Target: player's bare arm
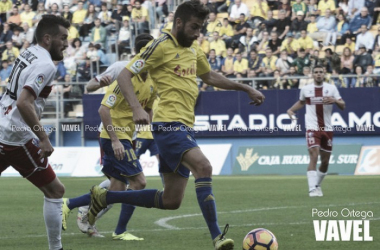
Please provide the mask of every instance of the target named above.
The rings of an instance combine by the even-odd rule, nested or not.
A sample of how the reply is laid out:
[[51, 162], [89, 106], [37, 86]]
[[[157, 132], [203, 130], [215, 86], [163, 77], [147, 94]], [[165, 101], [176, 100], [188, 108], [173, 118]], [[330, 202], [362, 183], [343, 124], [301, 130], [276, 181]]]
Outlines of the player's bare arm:
[[295, 112], [300, 109], [304, 107], [305, 105], [305, 101], [300, 101], [300, 100], [296, 102], [291, 108], [287, 110], [287, 114], [288, 114], [291, 120], [295, 120], [298, 118], [295, 116]]
[[111, 84], [111, 80], [112, 80], [111, 76], [110, 76], [106, 75], [108, 76], [103, 76], [99, 81], [95, 78], [93, 78], [87, 83], [86, 88], [87, 92], [93, 92], [103, 87], [108, 86]]
[[40, 124], [38, 115], [36, 114], [34, 102], [35, 102], [34, 96], [32, 94], [29, 90], [23, 89], [17, 101], [17, 107], [23, 119], [40, 141], [39, 146], [41, 149], [40, 155], [41, 159], [49, 156], [53, 153], [54, 150], [46, 133], [42, 125]]
[[265, 98], [265, 96], [259, 91], [247, 85], [239, 83], [234, 82], [219, 74], [215, 72], [211, 71], [209, 71], [209, 72], [199, 76], [203, 81], [210, 85], [220, 88], [230, 90], [238, 90], [246, 92], [249, 96], [252, 101], [250, 104], [254, 104], [256, 106], [260, 105], [264, 102]]
[[148, 114], [142, 107], [138, 100], [136, 95], [135, 95], [132, 83], [132, 79], [133, 75], [129, 70], [125, 69], [123, 69], [117, 78], [118, 84], [123, 95], [125, 99], [128, 103], [132, 110], [133, 114], [133, 120], [135, 124], [149, 124], [150, 119]]
[[115, 156], [119, 161], [123, 159], [124, 159], [125, 155], [124, 147], [120, 141], [119, 140], [116, 134], [112, 124], [112, 119], [110, 114], [110, 110], [107, 106], [101, 105], [98, 111], [102, 122], [103, 126], [110, 138], [112, 143], [112, 147], [114, 151]]
[[323, 104], [333, 104], [335, 103], [338, 107], [339, 109], [344, 110], [345, 108], [345, 103], [343, 99], [340, 99], [338, 100], [331, 96], [328, 96], [323, 98]]

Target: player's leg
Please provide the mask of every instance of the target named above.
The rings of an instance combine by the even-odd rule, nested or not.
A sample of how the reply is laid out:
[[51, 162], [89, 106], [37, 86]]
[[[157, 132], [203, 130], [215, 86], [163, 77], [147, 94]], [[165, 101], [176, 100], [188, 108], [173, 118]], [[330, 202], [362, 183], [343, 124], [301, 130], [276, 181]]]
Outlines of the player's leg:
[[188, 168], [192, 172], [193, 176], [194, 174], [196, 191], [198, 202], [200, 207], [204, 218], [210, 231], [211, 237], [214, 242], [216, 249], [233, 249], [234, 242], [230, 239], [225, 239], [224, 236], [220, 230], [218, 223], [216, 205], [214, 196], [212, 190], [212, 167], [208, 159], [204, 155], [200, 149], [201, 148], [193, 148], [184, 154], [182, 164]]
[[[157, 158], [158, 164], [159, 166], [160, 162], [159, 151], [157, 145], [154, 140], [155, 139], [151, 140], [150, 141], [148, 148], [150, 152], [151, 156], [155, 156]], [[164, 177], [162, 173], [159, 173], [161, 178], [161, 180], [163, 187], [165, 187], [164, 182]]]
[[307, 131], [306, 134], [306, 139], [308, 148], [309, 156], [310, 159], [307, 171], [307, 176], [309, 191], [309, 196], [312, 197], [318, 196], [316, 187], [317, 185], [317, 174], [316, 167], [320, 150], [321, 142], [320, 132], [318, 131]]
[[318, 196], [323, 196], [323, 194], [321, 186], [322, 182], [327, 174], [330, 158], [332, 150], [332, 146], [333, 132], [331, 131], [325, 131], [327, 132], [323, 132], [321, 142], [321, 148], [320, 153], [321, 163], [318, 169], [317, 170], [317, 188]]

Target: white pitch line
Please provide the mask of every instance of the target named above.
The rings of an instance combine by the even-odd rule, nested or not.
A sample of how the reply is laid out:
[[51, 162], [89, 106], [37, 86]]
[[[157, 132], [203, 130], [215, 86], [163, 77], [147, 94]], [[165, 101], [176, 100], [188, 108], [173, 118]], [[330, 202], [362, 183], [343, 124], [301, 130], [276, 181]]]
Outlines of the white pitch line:
[[[168, 222], [176, 219], [180, 219], [198, 216], [202, 216], [201, 212], [196, 214], [190, 214], [175, 216], [171, 216], [162, 218], [156, 221], [155, 224], [166, 229], [178, 230], [179, 228], [175, 226], [169, 224]], [[240, 213], [255, 212], [271, 210], [287, 209], [300, 208], [306, 208], [310, 206], [284, 206], [282, 207], [274, 207], [258, 208], [243, 210], [238, 210], [226, 212], [218, 212], [218, 214], [229, 214]], [[337, 204], [321, 205], [317, 207], [328, 207], [347, 206], [364, 205], [368, 205], [379, 204], [380, 202], [369, 202], [367, 203], [357, 203], [341, 204]]]

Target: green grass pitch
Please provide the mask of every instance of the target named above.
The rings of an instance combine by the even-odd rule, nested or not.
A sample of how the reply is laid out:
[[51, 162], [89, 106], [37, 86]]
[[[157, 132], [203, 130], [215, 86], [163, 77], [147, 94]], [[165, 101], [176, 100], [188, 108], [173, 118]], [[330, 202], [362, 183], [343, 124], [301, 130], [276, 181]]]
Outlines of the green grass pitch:
[[[329, 249], [333, 250], [380, 249], [380, 176], [365, 177], [361, 176], [327, 176], [323, 184], [324, 198], [308, 198], [306, 176], [230, 176], [228, 177], [214, 177], [213, 188], [217, 203], [219, 223], [222, 228], [227, 222], [231, 225], [227, 236], [235, 240], [235, 249], [240, 250], [242, 241], [246, 233], [255, 228], [262, 227], [269, 229], [277, 236], [280, 250], [312, 250]], [[105, 249], [152, 250], [209, 250], [213, 249], [211, 240], [203, 218], [200, 213], [194, 189], [194, 180], [191, 176], [181, 208], [175, 211], [162, 211], [155, 209], [137, 208], [128, 228], [133, 234], [146, 239], [141, 242], [125, 242], [112, 240], [111, 234], [115, 227], [121, 206], [117, 203], [97, 224], [99, 230], [106, 235], [106, 238], [90, 238], [80, 232], [76, 225], [76, 209], [70, 214], [67, 231], [62, 234], [64, 250], [101, 250]], [[20, 178], [0, 178], [0, 250], [20, 249], [37, 250], [47, 249], [47, 241], [42, 212], [43, 195], [28, 182]], [[325, 242], [316, 242], [314, 233], [313, 219], [323, 219], [311, 216], [313, 208], [340, 212], [344, 208], [357, 211], [371, 211], [374, 218], [370, 218], [370, 234], [373, 238], [373, 242], [339, 242], [335, 241]], [[74, 197], [87, 192], [92, 185], [100, 183], [104, 178], [60, 178], [66, 187], [65, 197]], [[160, 178], [150, 176], [147, 188], [161, 188]], [[361, 219], [339, 217], [330, 219]]]

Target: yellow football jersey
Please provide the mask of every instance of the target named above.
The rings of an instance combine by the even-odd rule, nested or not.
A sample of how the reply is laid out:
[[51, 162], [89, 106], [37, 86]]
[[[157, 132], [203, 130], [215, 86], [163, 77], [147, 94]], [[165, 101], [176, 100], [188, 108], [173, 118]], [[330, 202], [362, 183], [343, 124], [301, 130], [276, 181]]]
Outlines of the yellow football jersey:
[[198, 86], [196, 80], [197, 75], [202, 75], [211, 71], [210, 66], [204, 53], [199, 46], [196, 41], [189, 47], [183, 47], [179, 45], [175, 37], [169, 32], [163, 31], [164, 33], [157, 39], [149, 43], [146, 47], [141, 50], [140, 54], [136, 55], [126, 67], [130, 71], [134, 74], [138, 74], [142, 71], [148, 70], [153, 80], [157, 86], [157, 90], [159, 98], [158, 106], [153, 115], [153, 122], [180, 122], [192, 128], [195, 120], [194, 109], [198, 95]]
[[[103, 98], [101, 104], [109, 108], [112, 120], [113, 127], [118, 139], [129, 139], [132, 143], [132, 137], [135, 130], [135, 125], [133, 121], [133, 113], [129, 105], [122, 94], [119, 85], [115, 80], [108, 88], [106, 93]], [[155, 84], [149, 75], [144, 83], [143, 79], [138, 75], [132, 79], [133, 88], [138, 99], [143, 108], [152, 108], [155, 99], [157, 95]], [[101, 132], [100, 137], [110, 139], [110, 138], [106, 130], [103, 127]]]

